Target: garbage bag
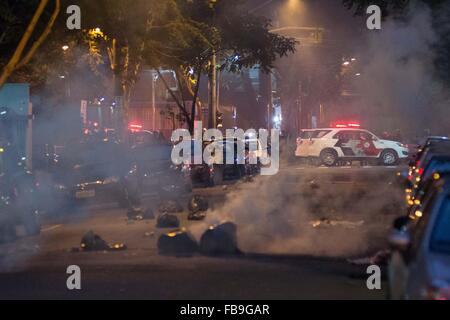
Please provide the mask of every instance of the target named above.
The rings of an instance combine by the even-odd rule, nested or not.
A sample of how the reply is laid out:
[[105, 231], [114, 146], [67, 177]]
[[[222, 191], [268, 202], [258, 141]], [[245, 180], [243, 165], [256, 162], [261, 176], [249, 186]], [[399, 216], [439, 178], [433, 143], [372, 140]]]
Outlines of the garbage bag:
[[109, 250], [110, 248], [109, 244], [98, 235], [96, 234], [92, 231], [88, 231], [83, 237], [81, 243], [81, 249], [85, 251], [102, 251]]
[[180, 226], [180, 222], [177, 216], [165, 213], [165, 214], [160, 215], [157, 220], [157, 228], [179, 228]]
[[192, 235], [184, 230], [180, 230], [170, 233], [164, 234], [159, 237], [157, 245], [159, 254], [164, 255], [174, 255], [178, 256], [187, 255], [192, 255], [198, 251], [198, 245]]
[[196, 195], [190, 198], [188, 205], [188, 208], [191, 213], [203, 212], [208, 210], [209, 208], [209, 204], [207, 200], [203, 197], [198, 195]]
[[235, 224], [228, 222], [217, 226], [213, 226], [208, 229], [202, 236], [200, 242], [200, 250], [202, 254], [209, 255], [232, 255], [240, 253], [237, 242], [237, 228]]

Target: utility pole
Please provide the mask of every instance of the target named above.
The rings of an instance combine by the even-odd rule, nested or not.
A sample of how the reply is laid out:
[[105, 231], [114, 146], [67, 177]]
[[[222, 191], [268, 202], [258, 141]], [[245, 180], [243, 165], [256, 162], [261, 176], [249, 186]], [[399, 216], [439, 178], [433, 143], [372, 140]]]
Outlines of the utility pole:
[[273, 107], [273, 91], [272, 74], [273, 73], [269, 72], [268, 77], [269, 77], [268, 90], [268, 95], [267, 114], [267, 130], [270, 131], [272, 127]]
[[152, 129], [155, 133], [156, 129], [156, 84], [157, 78], [158, 76], [154, 70], [152, 70]]
[[209, 128], [213, 128], [213, 129], [217, 128], [217, 72], [216, 68], [217, 62], [217, 58], [216, 53], [214, 50], [211, 60], [209, 80], [209, 94], [210, 92], [209, 101]]

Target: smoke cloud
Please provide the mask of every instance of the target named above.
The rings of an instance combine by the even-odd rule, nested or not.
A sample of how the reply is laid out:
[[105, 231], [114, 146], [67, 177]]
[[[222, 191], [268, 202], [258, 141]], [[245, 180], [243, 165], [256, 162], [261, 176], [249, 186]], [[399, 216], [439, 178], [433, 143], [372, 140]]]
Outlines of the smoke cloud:
[[441, 38], [435, 31], [441, 27], [441, 23], [436, 29], [434, 23], [443, 14], [444, 9], [433, 12], [427, 6], [414, 3], [403, 20], [390, 18], [382, 24], [382, 31], [367, 31], [367, 41], [362, 56], [362, 76], [356, 85], [363, 101], [370, 126], [387, 130], [396, 128], [409, 135], [422, 135], [427, 128], [435, 134], [449, 134], [449, 123], [443, 121], [449, 101], [448, 88], [438, 79], [435, 65], [436, 53], [435, 48], [440, 45]]
[[203, 223], [193, 226], [190, 230], [198, 240], [208, 226], [229, 221], [234, 222], [238, 228], [238, 238], [240, 249], [248, 253], [279, 254], [299, 254], [334, 257], [348, 257], [379, 249], [383, 244], [377, 241], [383, 238], [391, 223], [393, 214], [399, 214], [396, 206], [400, 204], [402, 195], [391, 185], [386, 183], [386, 179], [377, 184], [375, 177], [374, 185], [362, 187], [356, 180], [355, 184], [337, 181], [340, 177], [331, 178], [326, 176], [322, 179], [312, 180], [314, 176], [301, 176], [297, 178], [282, 172], [276, 176], [258, 178], [253, 184], [244, 184], [235, 191], [228, 195], [224, 204], [208, 212], [207, 218]]

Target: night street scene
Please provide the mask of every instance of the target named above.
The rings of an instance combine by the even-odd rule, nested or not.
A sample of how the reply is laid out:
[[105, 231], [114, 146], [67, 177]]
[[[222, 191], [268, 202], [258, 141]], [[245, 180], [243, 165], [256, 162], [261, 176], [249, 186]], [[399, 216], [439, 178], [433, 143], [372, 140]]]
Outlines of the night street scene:
[[[266, 300], [450, 300], [450, 0], [0, 0], [0, 300], [133, 300], [198, 301], [171, 311], [188, 319], [242, 316], [254, 317], [274, 314]], [[209, 308], [200, 301], [224, 301], [221, 308]], [[257, 303], [232, 304], [227, 301], [261, 301]]]

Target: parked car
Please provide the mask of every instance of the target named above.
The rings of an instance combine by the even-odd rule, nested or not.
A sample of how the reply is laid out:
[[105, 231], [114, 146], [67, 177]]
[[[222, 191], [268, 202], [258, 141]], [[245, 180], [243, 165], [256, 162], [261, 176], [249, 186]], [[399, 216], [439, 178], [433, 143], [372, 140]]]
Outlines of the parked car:
[[414, 165], [410, 168], [408, 177], [407, 186], [410, 188], [415, 185], [420, 181], [425, 169], [431, 160], [438, 156], [450, 155], [450, 140], [444, 140], [442, 141], [435, 141], [429, 144], [420, 152], [419, 156], [416, 160]]
[[[191, 143], [191, 160], [184, 164], [183, 170], [189, 177], [194, 185], [200, 185], [213, 186], [222, 184], [224, 180], [236, 180], [248, 175], [254, 175], [260, 173], [260, 165], [259, 160], [255, 165], [249, 162], [250, 154], [258, 159], [263, 152], [269, 152], [262, 148], [260, 142], [256, 139], [253, 141], [248, 139], [242, 141], [244, 152], [243, 156], [238, 154], [238, 140], [234, 139], [223, 139], [212, 142], [204, 142], [202, 145], [202, 156], [206, 147], [211, 148], [211, 153], [213, 148], [222, 150], [221, 154], [213, 154], [210, 163], [206, 163], [203, 158], [201, 163], [195, 163], [194, 154], [194, 142]], [[234, 154], [232, 163], [227, 163], [227, 156]], [[253, 142], [256, 147], [254, 151], [250, 146]]]
[[450, 176], [448, 173], [441, 176], [435, 176], [431, 184], [427, 186], [427, 191], [423, 198], [421, 209], [416, 211], [413, 218], [401, 217], [394, 222], [394, 230], [390, 238], [390, 242], [393, 250], [388, 269], [389, 281], [389, 295], [391, 299], [409, 299], [446, 300], [450, 299]]
[[326, 166], [333, 166], [337, 165], [339, 161], [374, 161], [386, 166], [397, 165], [400, 161], [408, 159], [409, 151], [406, 145], [396, 141], [382, 140], [372, 133], [366, 130], [353, 128], [323, 128], [319, 129], [303, 130], [297, 141], [297, 148], [295, 153], [296, 157], [318, 159], [320, 163]]
[[16, 237], [16, 226], [22, 225], [29, 236], [40, 234], [39, 212], [36, 206], [36, 198], [38, 194], [34, 176], [23, 167], [22, 159], [18, 159], [14, 151], [14, 147], [3, 144], [0, 144], [0, 242], [12, 240]]
[[430, 136], [421, 141], [417, 147], [417, 152], [412, 154], [411, 156], [412, 158], [410, 163], [410, 167], [416, 166], [416, 161], [420, 159], [425, 151], [429, 148], [439, 144], [440, 142], [444, 142], [449, 141], [449, 137], [439, 136]]

